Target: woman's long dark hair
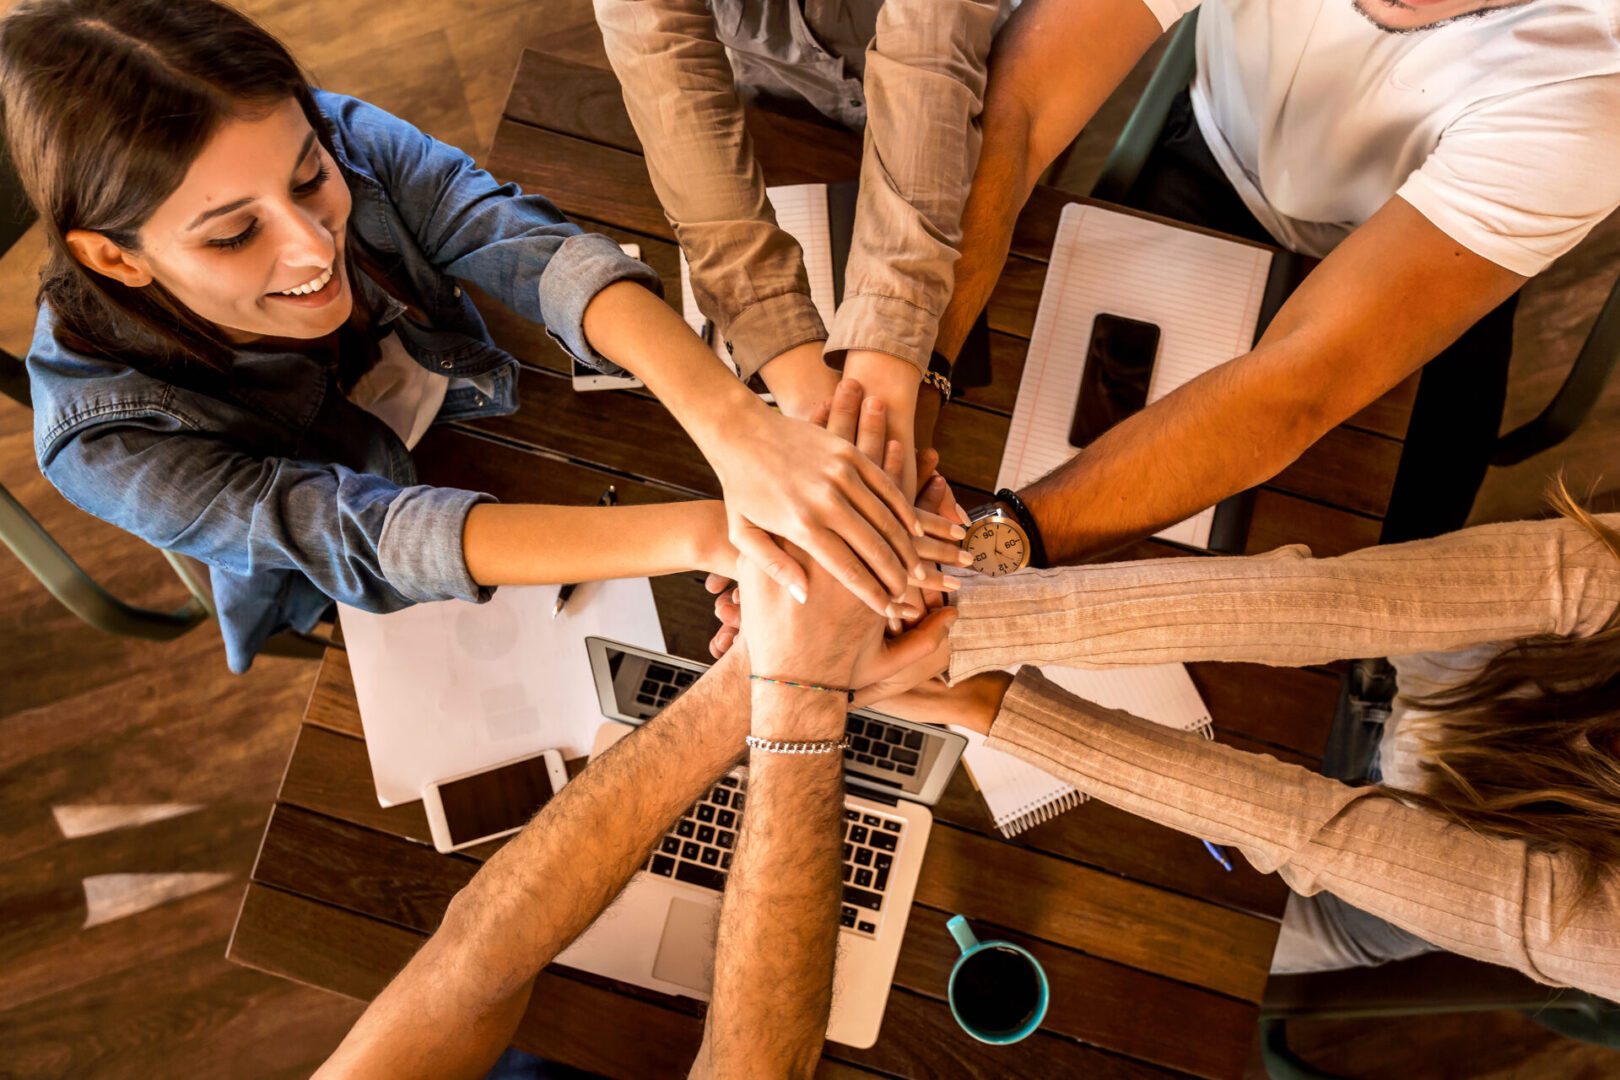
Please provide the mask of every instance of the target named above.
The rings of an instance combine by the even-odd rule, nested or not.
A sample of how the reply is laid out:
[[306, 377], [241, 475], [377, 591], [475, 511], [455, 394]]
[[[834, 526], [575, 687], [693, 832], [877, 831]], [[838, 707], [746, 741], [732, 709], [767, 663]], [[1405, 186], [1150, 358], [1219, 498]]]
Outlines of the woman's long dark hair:
[[[1619, 608], [1597, 632], [1578, 638], [1543, 635], [1515, 641], [1461, 686], [1414, 701], [1435, 715], [1414, 721], [1422, 746], [1420, 757], [1427, 785], [1418, 800], [1485, 834], [1526, 841], [1533, 850], [1563, 854], [1572, 860], [1579, 874], [1569, 909], [1591, 894], [1604, 875], [1620, 872], [1620, 612]], [[1566, 517], [1580, 524], [1620, 559], [1620, 534], [1581, 508], [1558, 479], [1551, 488], [1550, 501]]]
[[[157, 282], [133, 288], [87, 269], [70, 253], [64, 237], [72, 228], [96, 231], [128, 251], [139, 251], [138, 230], [176, 187], [220, 125], [234, 117], [258, 115], [289, 99], [296, 101], [328, 153], [334, 152], [328, 125], [317, 108], [305, 74], [282, 43], [241, 13], [212, 0], [26, 0], [0, 20], [0, 102], [11, 155], [25, 191], [39, 213], [50, 243], [38, 299], [52, 307], [63, 345], [171, 378], [189, 364], [223, 373], [235, 349], [219, 327], [195, 315]], [[352, 235], [345, 249], [351, 285], [364, 256]], [[365, 326], [370, 316], [353, 288], [356, 307], [349, 326]]]

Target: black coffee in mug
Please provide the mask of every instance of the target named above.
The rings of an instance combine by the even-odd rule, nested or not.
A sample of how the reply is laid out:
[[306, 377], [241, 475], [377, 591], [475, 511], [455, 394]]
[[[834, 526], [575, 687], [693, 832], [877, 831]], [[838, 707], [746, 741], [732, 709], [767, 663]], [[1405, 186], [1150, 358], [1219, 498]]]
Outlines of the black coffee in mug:
[[988, 947], [974, 953], [963, 961], [954, 979], [954, 1001], [958, 1014], [965, 1023], [988, 1035], [1014, 1032], [1030, 1020], [1040, 1003], [1041, 987], [1038, 974], [1028, 958], [1021, 953], [1007, 947]]

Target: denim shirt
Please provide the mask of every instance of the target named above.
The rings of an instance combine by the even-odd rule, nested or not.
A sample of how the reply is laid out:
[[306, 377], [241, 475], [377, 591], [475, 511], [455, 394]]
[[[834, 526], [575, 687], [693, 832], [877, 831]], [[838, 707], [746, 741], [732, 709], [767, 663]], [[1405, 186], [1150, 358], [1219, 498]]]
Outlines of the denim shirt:
[[[302, 352], [244, 348], [234, 356], [229, 378], [169, 382], [108, 359], [76, 353], [56, 342], [54, 314], [41, 309], [27, 362], [35, 411], [35, 452], [43, 473], [71, 503], [162, 548], [182, 552], [208, 563], [230, 668], [244, 672], [269, 636], [287, 628], [310, 629], [335, 600], [377, 613], [442, 599], [487, 600], [493, 591], [472, 581], [462, 553], [462, 530], [469, 509], [490, 495], [417, 484], [411, 457], [392, 429], [343, 397], [331, 360]], [[368, 280], [351, 282], [379, 314], [374, 333], [394, 333], [417, 363], [453, 380], [437, 422], [515, 412], [517, 362], [496, 346], [457, 280], [473, 282], [519, 314], [541, 324], [570, 354], [601, 370], [617, 370], [587, 345], [582, 326], [584, 308], [608, 284], [628, 278], [659, 291], [658, 276], [603, 235], [584, 233], [545, 199], [498, 183], [461, 151], [434, 140], [379, 108], [350, 97], [315, 91], [317, 104], [331, 124], [338, 164], [354, 200], [348, 228], [389, 266], [390, 281], [418, 303], [420, 322]]]

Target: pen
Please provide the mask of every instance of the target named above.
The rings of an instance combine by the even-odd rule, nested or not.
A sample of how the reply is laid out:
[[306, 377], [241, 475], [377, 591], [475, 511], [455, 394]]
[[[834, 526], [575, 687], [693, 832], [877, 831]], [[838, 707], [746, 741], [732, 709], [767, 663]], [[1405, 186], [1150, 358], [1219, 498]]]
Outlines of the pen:
[[[552, 612], [554, 619], [561, 614], [577, 585], [573, 583], [562, 584]], [[610, 484], [598, 500], [597, 507], [604, 507], [616, 505], [616, 487]]]
[[1233, 870], [1233, 864], [1222, 848], [1206, 840], [1201, 840], [1201, 842], [1207, 850], [1225, 870], [1229, 872]]

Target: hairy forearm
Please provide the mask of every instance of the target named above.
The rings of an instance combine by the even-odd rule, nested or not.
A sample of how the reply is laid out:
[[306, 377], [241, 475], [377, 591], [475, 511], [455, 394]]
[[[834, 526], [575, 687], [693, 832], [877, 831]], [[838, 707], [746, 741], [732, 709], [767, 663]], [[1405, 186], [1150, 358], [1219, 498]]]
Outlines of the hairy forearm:
[[694, 570], [726, 572], [729, 564], [724, 507], [718, 500], [617, 507], [556, 506], [484, 503], [470, 510], [463, 531], [463, 550], [469, 574], [480, 585], [536, 585], [659, 575]]
[[[842, 756], [755, 753], [750, 759], [749, 804], [722, 907], [717, 944], [714, 988], [709, 1020], [713, 1077], [813, 1075], [827, 1025], [838, 924], [843, 777]], [[773, 711], [778, 723], [756, 717], [755, 731], [771, 731], [785, 739], [838, 737], [843, 713], [837, 698], [804, 690], [767, 687], [756, 694], [755, 709]]]
[[[1288, 346], [1263, 347], [1203, 375], [1109, 430], [1072, 460], [1020, 492], [1040, 528], [1049, 561], [1055, 565], [1094, 556], [1153, 533], [1235, 493], [1270, 479], [1340, 420], [1322, 413], [1311, 374], [1296, 369]], [[1363, 396], [1369, 400], [1383, 389], [1370, 385]]]
[[1026, 0], [1002, 28], [989, 59], [989, 74], [982, 117], [983, 145], [962, 216], [962, 241], [953, 294], [941, 317], [935, 348], [954, 361], [971, 326], [991, 296], [1008, 253], [1017, 217], [1042, 172], [1063, 151], [1161, 33], [1157, 20], [1140, 0]]
[[672, 822], [738, 760], [749, 725], [748, 660], [733, 650], [661, 715], [615, 745], [569, 783], [523, 831], [492, 857], [450, 904], [439, 930], [373, 1003], [320, 1075], [398, 1080], [481, 1076], [510, 1040], [536, 974], [595, 918], [622, 888]]
[[935, 350], [954, 362], [973, 323], [989, 301], [1007, 258], [1015, 222], [1035, 183], [1029, 169], [1028, 118], [1022, 111], [997, 100], [993, 91], [984, 114], [984, 142], [973, 182], [963, 210], [961, 252], [954, 271], [954, 290], [939, 320]]

